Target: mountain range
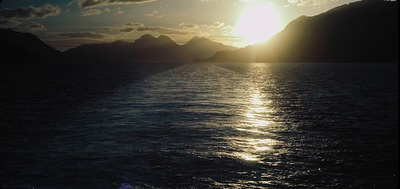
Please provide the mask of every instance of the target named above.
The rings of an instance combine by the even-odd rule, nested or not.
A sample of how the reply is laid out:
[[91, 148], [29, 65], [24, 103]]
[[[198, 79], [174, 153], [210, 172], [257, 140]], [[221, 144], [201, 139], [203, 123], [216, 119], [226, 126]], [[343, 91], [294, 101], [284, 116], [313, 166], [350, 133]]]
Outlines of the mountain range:
[[199, 59], [195, 61], [212, 62], [398, 62], [398, 3], [391, 1], [366, 0], [358, 2], [352, 3], [337, 7], [319, 15], [311, 17], [302, 16], [289, 23], [282, 31], [265, 42], [249, 46], [230, 52], [219, 52], [212, 57], [207, 59]]
[[121, 62], [193, 62], [194, 59], [199, 58], [207, 58], [219, 51], [229, 51], [237, 49], [237, 48], [212, 41], [203, 37], [193, 37], [188, 43], [181, 45], [177, 44], [173, 40], [163, 34], [157, 38], [154, 37], [149, 34], [145, 34], [133, 42], [133, 43], [121, 41], [116, 41], [112, 43], [94, 44], [87, 44], [76, 47], [63, 52], [65, 56], [71, 59], [90, 61]]
[[15, 31], [8, 29], [0, 29], [1, 43], [1, 58], [7, 62], [44, 62], [59, 61], [68, 62], [72, 61], [106, 62], [192, 62], [197, 58], [206, 58], [211, 56], [220, 51], [229, 51], [237, 49], [236, 47], [228, 46], [221, 43], [215, 42], [203, 37], [193, 37], [188, 43], [181, 45], [177, 44], [173, 40], [166, 36], [162, 35], [156, 38], [147, 33], [133, 42], [120, 41], [118, 40], [111, 43], [84, 44], [66, 51], [61, 52], [47, 45], [34, 35], [30, 33], [24, 33]]
[[209, 40], [205, 38], [195, 37], [185, 44], [179, 45], [168, 37], [163, 35], [156, 38], [148, 34], [142, 36], [133, 42], [117, 41], [111, 43], [93, 44], [86, 44], [61, 52], [45, 44], [33, 34], [17, 32], [9, 29], [0, 29], [0, 48], [2, 62], [10, 62], [14, 63], [25, 62], [84, 61], [93, 62], [190, 62], [194, 61], [205, 62], [398, 62], [398, 3], [393, 1], [366, 0], [340, 6], [319, 15], [310, 17], [302, 16], [292, 21], [280, 32], [267, 41], [239, 49]]

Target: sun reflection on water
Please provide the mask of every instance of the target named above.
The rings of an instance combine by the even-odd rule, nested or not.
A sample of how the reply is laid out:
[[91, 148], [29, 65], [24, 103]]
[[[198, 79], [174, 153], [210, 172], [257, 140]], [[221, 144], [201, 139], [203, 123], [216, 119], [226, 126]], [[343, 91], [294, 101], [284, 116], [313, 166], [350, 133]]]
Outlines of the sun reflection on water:
[[248, 161], [259, 161], [263, 159], [265, 154], [272, 151], [273, 150], [273, 146], [276, 145], [277, 141], [273, 139], [267, 138], [249, 138], [241, 137], [239, 138], [234, 138], [231, 140], [233, 145], [237, 147], [238, 152], [234, 153], [234, 156], [240, 159]]
[[[263, 90], [264, 84], [256, 81], [247, 81], [247, 89], [244, 93], [248, 98], [243, 99], [244, 109], [241, 120], [235, 129], [239, 131], [239, 136], [230, 138], [231, 144], [235, 149], [233, 156], [241, 160], [261, 163], [269, 155], [274, 154], [275, 149], [274, 147], [280, 142], [275, 139], [277, 135], [273, 133], [273, 127], [276, 125], [273, 120], [271, 114], [275, 111], [271, 107], [272, 101], [268, 98], [268, 94]], [[262, 69], [252, 70], [256, 72]], [[254, 76], [260, 73], [252, 73]]]
[[247, 161], [257, 161], [261, 160], [261, 159], [254, 155], [250, 153], [235, 153], [234, 155], [239, 158]]

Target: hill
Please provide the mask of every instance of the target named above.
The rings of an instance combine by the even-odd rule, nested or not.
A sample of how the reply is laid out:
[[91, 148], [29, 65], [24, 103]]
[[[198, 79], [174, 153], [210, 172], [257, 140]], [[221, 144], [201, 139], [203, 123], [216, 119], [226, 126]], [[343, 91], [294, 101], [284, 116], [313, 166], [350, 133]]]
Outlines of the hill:
[[54, 60], [60, 58], [61, 53], [53, 48], [44, 43], [38, 38], [34, 35], [30, 33], [26, 33], [18, 32], [8, 29], [0, 29], [0, 46], [1, 58], [3, 63], [20, 63], [25, 62], [23, 63], [40, 62], [46, 62]]
[[218, 62], [398, 62], [398, 6], [397, 2], [382, 1], [361, 1], [337, 7], [319, 15], [311, 17], [302, 16], [291, 22], [279, 33], [266, 42], [253, 45], [231, 52], [219, 52], [212, 57], [207, 59], [201, 59], [197, 61]]

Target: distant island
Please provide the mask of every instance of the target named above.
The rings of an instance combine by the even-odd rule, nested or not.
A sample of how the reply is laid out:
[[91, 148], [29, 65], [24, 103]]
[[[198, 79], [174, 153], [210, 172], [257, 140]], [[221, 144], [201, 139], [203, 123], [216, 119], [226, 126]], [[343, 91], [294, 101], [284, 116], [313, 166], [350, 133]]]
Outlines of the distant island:
[[266, 42], [245, 47], [232, 52], [219, 52], [210, 58], [204, 59], [197, 59], [198, 62], [398, 62], [398, 3], [391, 1], [382, 1], [366, 0], [337, 7], [319, 15], [311, 17], [301, 16], [290, 23], [279, 33]]
[[0, 29], [2, 62], [17, 63], [70, 61], [95, 62], [138, 62], [142, 63], [151, 62], [251, 62], [398, 62], [398, 3], [391, 1], [381, 1], [366, 0], [337, 7], [319, 15], [311, 17], [302, 16], [289, 23], [282, 31], [274, 36], [268, 41], [238, 49], [234, 47], [215, 42], [205, 38], [195, 37], [185, 44], [179, 45], [168, 37], [163, 35], [156, 38], [148, 34], [142, 36], [133, 42], [117, 41], [112, 43], [92, 44], [86, 44], [61, 52], [45, 44], [38, 38], [32, 34], [19, 32], [8, 29]]

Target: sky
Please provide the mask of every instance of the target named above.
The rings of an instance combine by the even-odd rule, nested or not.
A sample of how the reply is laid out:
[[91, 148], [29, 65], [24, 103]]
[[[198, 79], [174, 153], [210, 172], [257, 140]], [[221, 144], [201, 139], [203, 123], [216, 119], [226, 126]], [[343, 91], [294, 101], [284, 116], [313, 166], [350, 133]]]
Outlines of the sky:
[[291, 21], [302, 15], [311, 16], [317, 15], [337, 6], [357, 1], [358, 0], [39, 0], [3, 0], [0, 6], [0, 28], [9, 28], [17, 31], [33, 33], [50, 46], [62, 51], [87, 43], [107, 43], [119, 40], [131, 42], [145, 34], [150, 34], [156, 37], [163, 35], [168, 36], [179, 44], [185, 43], [195, 36], [204, 37], [230, 46], [242, 47], [260, 42], [267, 39], [280, 31]]

